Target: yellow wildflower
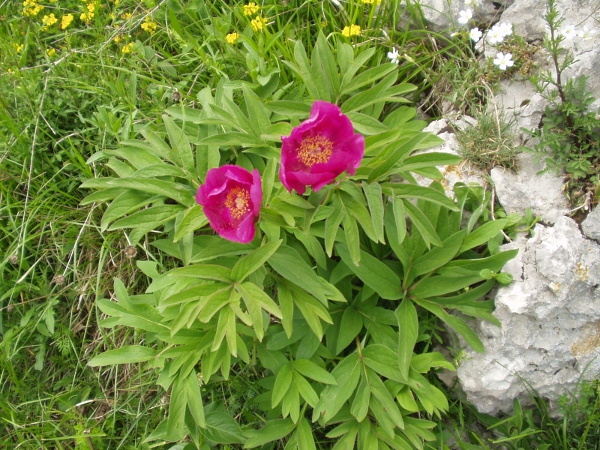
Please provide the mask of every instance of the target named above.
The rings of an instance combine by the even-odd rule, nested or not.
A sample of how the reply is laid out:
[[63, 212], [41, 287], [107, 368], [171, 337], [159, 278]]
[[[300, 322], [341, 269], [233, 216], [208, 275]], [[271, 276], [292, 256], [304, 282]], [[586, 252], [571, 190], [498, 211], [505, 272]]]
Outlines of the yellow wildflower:
[[129, 43], [125, 45], [124, 45], [121, 50], [122, 53], [125, 54], [131, 53], [133, 47], [133, 43]]
[[50, 15], [45, 15], [42, 19], [43, 27], [42, 25], [42, 30], [44, 30], [58, 22], [58, 20], [52, 12]]
[[252, 20], [250, 24], [253, 30], [255, 31], [259, 31], [263, 29], [267, 24], [267, 20], [262, 17], [258, 16]]
[[236, 32], [232, 32], [232, 33], [227, 34], [225, 38], [228, 44], [233, 44], [238, 40], [239, 36], [240, 35]]
[[260, 7], [254, 2], [251, 2], [246, 5], [243, 6], [243, 14], [246, 16], [250, 16], [255, 14], [259, 11]]
[[381, 2], [381, 0], [362, 0], [363, 3], [367, 4], [371, 4], [375, 3], [376, 4], [380, 4]]
[[92, 2], [87, 4], [87, 8], [90, 13], [94, 13], [95, 11], [96, 5]]
[[49, 48], [45, 50], [48, 57], [51, 57], [55, 55], [56, 51], [57, 50], [53, 48]]
[[352, 36], [359, 35], [361, 31], [361, 27], [357, 25], [355, 25], [345, 26], [341, 33], [344, 36], [348, 37]]
[[120, 36], [116, 36], [114, 39], [115, 44], [116, 43], [119, 43], [120, 42], [122, 38]]
[[14, 43], [13, 45], [15, 49], [16, 53], [21, 53], [24, 47], [24, 44], [20, 44]]
[[132, 14], [130, 13], [123, 13], [121, 17], [125, 20], [129, 20], [132, 16]]
[[94, 17], [94, 13], [92, 12], [85, 12], [80, 14], [80, 20], [84, 21], [86, 24], [90, 22], [93, 18]]
[[37, 14], [44, 9], [44, 6], [36, 3], [36, 0], [24, 0], [23, 3], [23, 8], [22, 12], [25, 16], [29, 17], [33, 17], [38, 15]]
[[145, 20], [140, 26], [143, 30], [150, 33], [150, 34], [154, 34], [157, 28], [157, 23], [153, 22], [149, 15], [147, 16]]
[[73, 20], [73, 14], [67, 14], [63, 16], [62, 15], [60, 28], [64, 30], [65, 29], [70, 25]]

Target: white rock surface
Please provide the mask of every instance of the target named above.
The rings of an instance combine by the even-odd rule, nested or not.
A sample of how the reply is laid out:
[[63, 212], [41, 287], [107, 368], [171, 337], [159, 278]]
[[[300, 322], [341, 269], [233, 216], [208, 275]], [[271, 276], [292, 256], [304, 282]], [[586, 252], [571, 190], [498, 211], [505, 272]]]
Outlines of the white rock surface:
[[491, 170], [491, 178], [494, 184], [498, 200], [508, 214], [517, 213], [524, 215], [528, 208], [544, 222], [550, 224], [555, 223], [568, 212], [567, 200], [562, 191], [563, 179], [550, 172], [538, 175], [544, 166], [536, 163], [534, 154], [524, 153], [518, 156], [518, 171], [514, 173], [502, 168], [497, 167]]
[[600, 207], [596, 206], [594, 210], [588, 214], [587, 218], [582, 222], [582, 228], [583, 234], [589, 238], [598, 241], [600, 244]]
[[531, 402], [525, 382], [555, 406], [561, 394], [572, 392], [580, 378], [593, 379], [600, 376], [600, 245], [582, 236], [576, 223], [567, 217], [561, 217], [552, 228], [536, 224], [533, 238], [509, 245], [520, 247], [519, 255], [506, 266], [504, 271], [512, 273], [515, 280], [510, 286], [500, 288], [496, 296], [496, 309], [494, 314], [502, 324], [501, 328], [482, 322], [478, 324], [478, 333], [486, 348], [484, 356], [468, 349], [457, 371], [457, 376], [468, 398], [480, 412], [494, 414], [511, 411], [513, 399], [518, 397], [525, 403]]

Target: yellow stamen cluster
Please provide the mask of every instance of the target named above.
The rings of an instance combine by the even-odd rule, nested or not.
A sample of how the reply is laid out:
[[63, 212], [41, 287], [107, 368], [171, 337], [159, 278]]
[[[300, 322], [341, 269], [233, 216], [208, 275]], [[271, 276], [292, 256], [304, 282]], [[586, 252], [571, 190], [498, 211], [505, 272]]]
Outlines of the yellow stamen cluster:
[[149, 15], [147, 16], [145, 20], [140, 26], [143, 30], [151, 34], [154, 34], [157, 28], [157, 23], [153, 22]]
[[310, 136], [304, 139], [303, 140], [298, 151], [298, 156], [301, 162], [306, 166], [310, 168], [315, 164], [320, 164], [328, 162], [333, 152], [333, 142], [326, 138], [320, 135], [315, 136]]
[[74, 16], [73, 18], [73, 14], [67, 14], [63, 16], [62, 15], [60, 28], [64, 30], [72, 23]]
[[250, 24], [253, 30], [255, 31], [259, 31], [263, 29], [267, 24], [267, 20], [262, 17], [258, 16], [252, 20]]
[[228, 44], [233, 44], [238, 41], [239, 35], [237, 32], [233, 32], [228, 34], [227, 34], [225, 38]]
[[246, 5], [243, 6], [243, 14], [246, 16], [250, 16], [255, 14], [259, 11], [260, 7], [254, 2], [251, 2]]
[[44, 6], [42, 5], [37, 4], [36, 0], [24, 0], [23, 3], [23, 7], [22, 14], [28, 17], [33, 17], [37, 16], [38, 13], [44, 9]]
[[238, 186], [232, 188], [228, 194], [225, 201], [225, 205], [228, 209], [232, 217], [236, 220], [241, 219], [244, 215], [250, 211], [250, 195], [248, 190]]
[[345, 26], [341, 33], [344, 36], [349, 37], [353, 36], [358, 35], [361, 33], [361, 27], [357, 25], [355, 25]]

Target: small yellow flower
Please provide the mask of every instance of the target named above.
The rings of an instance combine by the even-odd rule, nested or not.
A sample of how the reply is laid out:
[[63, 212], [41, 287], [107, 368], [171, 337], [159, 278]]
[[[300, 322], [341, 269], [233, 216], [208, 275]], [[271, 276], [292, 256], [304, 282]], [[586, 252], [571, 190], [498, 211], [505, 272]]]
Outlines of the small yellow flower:
[[361, 27], [357, 25], [355, 25], [345, 26], [341, 33], [344, 36], [348, 37], [358, 35], [361, 33]]
[[120, 42], [122, 38], [120, 36], [116, 36], [114, 39], [115, 44], [116, 43], [119, 43]]
[[125, 54], [131, 53], [133, 47], [133, 43], [129, 43], [125, 45], [124, 45], [121, 50], [122, 53]]
[[381, 2], [381, 0], [362, 0], [363, 3], [367, 4], [371, 4], [375, 3], [376, 4], [380, 4]]
[[254, 2], [251, 2], [246, 5], [243, 6], [243, 14], [246, 16], [250, 16], [255, 14], [259, 11], [260, 7]]
[[52, 48], [48, 48], [47, 50], [46, 48], [46, 53], [48, 57], [51, 57], [55, 55], [56, 53], [56, 49]]
[[129, 20], [132, 16], [132, 14], [130, 13], [123, 13], [121, 17], [125, 20]]
[[253, 30], [255, 31], [259, 31], [263, 29], [267, 24], [267, 20], [262, 17], [258, 16], [252, 20], [250, 24]]
[[63, 16], [62, 15], [60, 28], [64, 30], [65, 29], [70, 25], [73, 20], [73, 14], [67, 14]]
[[147, 16], [145, 20], [140, 26], [143, 30], [150, 33], [150, 34], [154, 34], [157, 28], [157, 23], [153, 22], [149, 15]]
[[90, 13], [94, 13], [95, 11], [96, 5], [93, 3], [88, 3], [87, 6], [87, 8]]
[[227, 34], [225, 38], [228, 44], [233, 44], [238, 40], [239, 36], [240, 35], [236, 32], [232, 32], [232, 33]]
[[84, 21], [86, 24], [90, 22], [93, 18], [94, 17], [94, 13], [92, 12], [85, 12], [80, 14], [80, 20]]
[[22, 12], [25, 16], [30, 17], [34, 17], [38, 15], [40, 11], [44, 10], [44, 6], [36, 3], [36, 0], [24, 0], [23, 4], [23, 8]]
[[42, 19], [43, 27], [42, 25], [42, 30], [44, 30], [58, 22], [58, 20], [52, 12], [50, 15], [45, 15]]
[[15, 49], [16, 53], [21, 53], [24, 47], [24, 44], [20, 44], [14, 43], [13, 45]]

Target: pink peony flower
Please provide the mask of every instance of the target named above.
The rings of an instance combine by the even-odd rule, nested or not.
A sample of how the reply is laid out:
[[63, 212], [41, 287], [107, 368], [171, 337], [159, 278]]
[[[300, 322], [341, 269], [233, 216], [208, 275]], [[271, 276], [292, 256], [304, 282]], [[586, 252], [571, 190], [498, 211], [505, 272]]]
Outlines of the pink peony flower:
[[335, 105], [325, 101], [314, 101], [309, 118], [293, 129], [290, 135], [282, 137], [282, 144], [281, 163], [279, 176], [282, 183], [290, 192], [294, 189], [300, 194], [304, 194], [307, 186], [311, 186], [314, 191], [318, 191], [326, 185], [334, 181], [336, 177], [345, 172], [354, 175], [363, 158], [365, 144], [363, 136], [354, 132], [353, 126], [349, 118], [341, 112], [340, 108]]
[[253, 240], [255, 233], [255, 219], [259, 216], [262, 199], [262, 190], [259, 172], [255, 169], [252, 173], [245, 169], [234, 165], [227, 165], [207, 171], [206, 182], [199, 187], [195, 200], [202, 206], [204, 213], [208, 219], [211, 226], [220, 236], [228, 240], [241, 243], [248, 243]]

